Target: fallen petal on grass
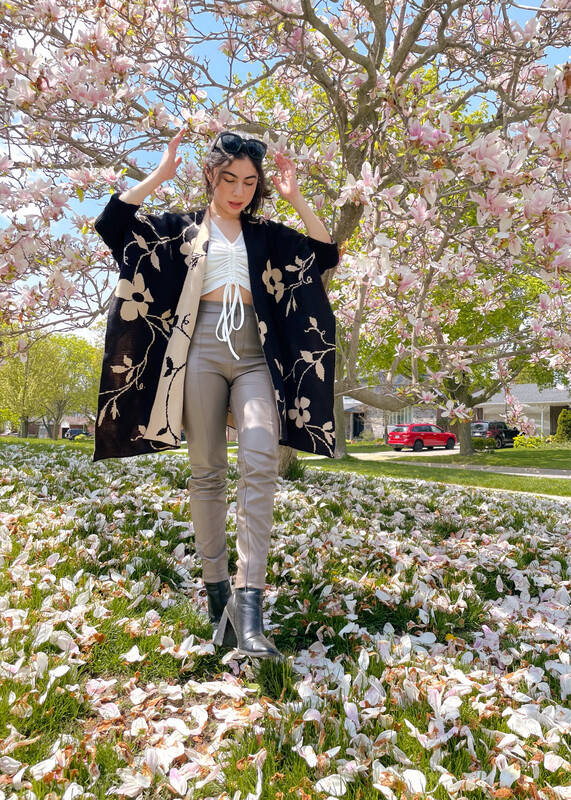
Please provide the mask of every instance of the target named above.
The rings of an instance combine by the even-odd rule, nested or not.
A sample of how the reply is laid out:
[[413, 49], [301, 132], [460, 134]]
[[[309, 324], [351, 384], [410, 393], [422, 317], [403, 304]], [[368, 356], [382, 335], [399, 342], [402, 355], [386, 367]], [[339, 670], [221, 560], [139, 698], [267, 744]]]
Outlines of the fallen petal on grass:
[[[295, 795], [404, 797], [531, 796], [536, 800], [571, 797], [571, 709], [571, 505], [551, 499], [430, 483], [307, 470], [304, 482], [279, 481], [263, 622], [285, 658], [281, 663], [261, 663], [213, 648], [199, 561], [193, 550], [186, 489], [189, 469], [183, 456], [164, 454], [127, 461], [92, 464], [86, 454], [57, 446], [0, 445], [0, 680], [0, 774], [8, 796], [41, 781], [42, 792], [70, 800], [80, 796], [176, 796], [260, 798]], [[235, 523], [228, 517], [228, 546], [231, 562], [236, 560]], [[228, 484], [229, 504], [235, 508], [237, 472], [231, 465]]]

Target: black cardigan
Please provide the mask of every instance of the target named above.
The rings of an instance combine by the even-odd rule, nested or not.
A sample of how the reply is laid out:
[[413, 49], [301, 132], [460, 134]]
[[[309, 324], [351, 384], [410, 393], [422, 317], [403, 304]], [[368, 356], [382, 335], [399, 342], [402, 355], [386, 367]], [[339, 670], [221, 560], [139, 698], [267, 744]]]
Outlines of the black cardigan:
[[[137, 206], [123, 202], [115, 193], [94, 224], [120, 267], [120, 278], [109, 312], [96, 431], [95, 459], [135, 455], [180, 446], [180, 374], [184, 369], [195, 320], [177, 306], [184, 287], [200, 274], [199, 266], [207, 251], [209, 227], [203, 224], [205, 210], [185, 214], [167, 213], [158, 216], [140, 213]], [[335, 364], [335, 320], [320, 277], [325, 270], [335, 267], [339, 260], [337, 244], [314, 240], [280, 223], [243, 214], [242, 228], [248, 255], [251, 289], [263, 349], [275, 390], [281, 425], [280, 443], [302, 450], [332, 457], [334, 449], [333, 393]], [[159, 413], [166, 419], [157, 434], [149, 423], [157, 403], [159, 381], [168, 386]], [[186, 343], [173, 359], [167, 352], [170, 340]], [[200, 285], [194, 282], [192, 297]]]

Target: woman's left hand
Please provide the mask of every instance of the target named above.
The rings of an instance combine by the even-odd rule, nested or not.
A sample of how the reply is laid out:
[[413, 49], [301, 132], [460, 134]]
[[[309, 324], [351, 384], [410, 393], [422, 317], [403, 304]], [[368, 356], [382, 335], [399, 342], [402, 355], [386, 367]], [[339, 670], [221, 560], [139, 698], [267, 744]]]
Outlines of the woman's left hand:
[[295, 174], [295, 164], [293, 160], [278, 152], [275, 156], [275, 162], [280, 172], [279, 176], [271, 176], [273, 182], [277, 190], [281, 197], [291, 203], [301, 196], [301, 192]]
[[275, 162], [280, 172], [280, 176], [272, 176], [272, 180], [280, 196], [291, 204], [304, 223], [309, 236], [319, 241], [329, 243], [333, 240], [323, 224], [318, 218], [303, 196], [300, 189], [296, 178], [294, 161], [278, 152], [275, 156]]

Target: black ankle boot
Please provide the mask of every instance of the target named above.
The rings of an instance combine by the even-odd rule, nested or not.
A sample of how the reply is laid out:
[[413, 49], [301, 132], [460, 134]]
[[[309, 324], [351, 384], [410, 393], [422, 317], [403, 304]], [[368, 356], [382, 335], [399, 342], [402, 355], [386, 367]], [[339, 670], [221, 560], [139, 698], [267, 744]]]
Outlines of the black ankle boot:
[[227, 580], [215, 583], [204, 583], [207, 594], [208, 602], [208, 613], [209, 619], [213, 626], [215, 635], [226, 605], [232, 594], [231, 589], [230, 582]]
[[229, 647], [236, 647], [232, 642], [237, 640], [238, 650], [245, 655], [260, 658], [278, 658], [280, 654], [275, 647], [263, 634], [262, 611], [262, 589], [245, 587], [236, 589], [229, 600], [223, 613], [218, 629], [214, 638], [214, 644]]
[[231, 588], [229, 580], [225, 580], [217, 583], [204, 583], [207, 594], [208, 602], [208, 610], [209, 620], [214, 624], [218, 624], [222, 616], [225, 607], [231, 595]]

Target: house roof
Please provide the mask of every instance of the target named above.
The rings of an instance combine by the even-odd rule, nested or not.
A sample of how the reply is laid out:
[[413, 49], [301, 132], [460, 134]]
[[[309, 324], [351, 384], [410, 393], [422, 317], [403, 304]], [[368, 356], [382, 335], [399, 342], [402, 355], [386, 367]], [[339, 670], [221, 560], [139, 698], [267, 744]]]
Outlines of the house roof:
[[[558, 403], [567, 404], [571, 403], [571, 392], [567, 389], [539, 389], [536, 384], [516, 384], [511, 389], [512, 394], [521, 404], [549, 404]], [[494, 395], [488, 400], [482, 403], [478, 403], [477, 406], [505, 404], [505, 391], [503, 390]]]
[[354, 412], [362, 412], [364, 409], [363, 403], [351, 397], [347, 396], [343, 396], [343, 404], [345, 412], [349, 411]]

